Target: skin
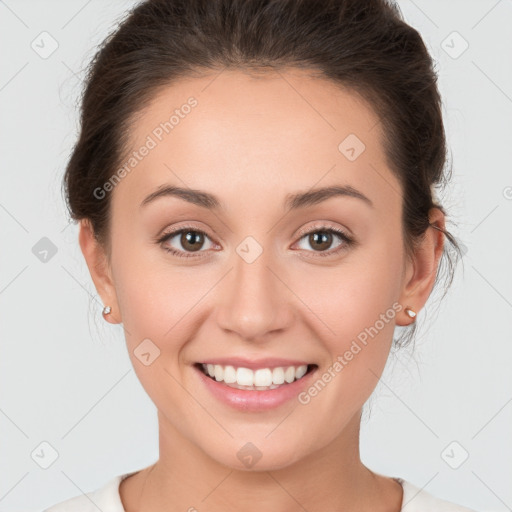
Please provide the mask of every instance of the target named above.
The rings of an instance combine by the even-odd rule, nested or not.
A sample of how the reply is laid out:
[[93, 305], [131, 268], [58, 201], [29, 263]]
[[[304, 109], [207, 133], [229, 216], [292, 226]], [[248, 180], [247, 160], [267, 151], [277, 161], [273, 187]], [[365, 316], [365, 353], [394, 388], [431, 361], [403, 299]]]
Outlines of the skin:
[[[95, 241], [88, 221], [81, 221], [79, 242], [96, 288], [104, 304], [113, 307], [108, 322], [122, 322], [133, 367], [141, 383], [158, 410], [160, 460], [123, 481], [119, 491], [126, 511], [182, 511], [194, 507], [202, 511], [310, 511], [327, 510], [400, 511], [403, 491], [399, 483], [364, 466], [359, 456], [359, 433], [362, 408], [376, 386], [388, 358], [395, 326], [413, 322], [401, 309], [307, 406], [292, 400], [275, 409], [259, 413], [238, 411], [217, 401], [202, 384], [191, 365], [211, 357], [288, 357], [318, 363], [320, 375], [349, 348], [352, 341], [396, 303], [420, 311], [431, 293], [443, 246], [443, 233], [430, 227], [411, 260], [405, 257], [401, 225], [402, 196], [399, 184], [387, 164], [381, 141], [381, 126], [375, 112], [356, 94], [298, 69], [254, 77], [239, 70], [185, 79], [159, 91], [131, 128], [131, 149], [138, 149], [157, 125], [194, 95], [199, 104], [113, 189], [110, 254]], [[373, 209], [357, 198], [338, 196], [297, 211], [287, 212], [282, 204], [288, 194], [331, 185], [351, 185], [373, 201]], [[221, 200], [225, 210], [214, 212], [175, 197], [163, 197], [141, 208], [142, 200], [164, 183], [211, 192]], [[319, 226], [336, 227], [351, 232], [358, 244], [325, 258], [298, 229], [312, 231]], [[199, 252], [184, 248], [178, 235], [161, 245], [154, 240], [164, 229], [186, 227], [189, 223], [208, 234]], [[337, 148], [348, 134], [355, 134], [367, 147], [352, 163]], [[250, 234], [264, 252], [250, 264], [238, 255], [235, 248]], [[159, 347], [160, 356], [146, 367], [133, 352], [146, 337]], [[263, 456], [250, 470], [237, 457], [237, 452], [250, 440]], [[444, 229], [444, 216], [438, 208], [430, 211], [430, 222]], [[335, 235], [322, 251], [332, 253], [345, 242]], [[170, 255], [164, 245], [191, 255], [188, 259]]]

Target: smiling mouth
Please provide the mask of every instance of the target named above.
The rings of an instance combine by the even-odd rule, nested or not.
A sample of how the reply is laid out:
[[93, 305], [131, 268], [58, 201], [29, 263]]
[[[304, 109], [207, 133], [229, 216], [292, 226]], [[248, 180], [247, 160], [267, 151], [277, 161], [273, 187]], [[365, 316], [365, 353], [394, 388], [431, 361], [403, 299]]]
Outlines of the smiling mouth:
[[230, 366], [196, 363], [194, 366], [210, 379], [236, 389], [249, 390], [262, 390], [276, 389], [290, 384], [301, 379], [318, 368], [316, 364], [271, 368], [263, 368], [256, 370], [252, 370], [247, 368]]

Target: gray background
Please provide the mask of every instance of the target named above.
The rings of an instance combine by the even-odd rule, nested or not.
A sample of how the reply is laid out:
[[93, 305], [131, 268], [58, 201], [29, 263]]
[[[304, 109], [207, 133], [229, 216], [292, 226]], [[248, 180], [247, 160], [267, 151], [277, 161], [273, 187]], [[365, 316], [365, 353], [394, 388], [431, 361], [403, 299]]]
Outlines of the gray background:
[[[0, 2], [0, 34], [2, 49], [0, 84], [2, 185], [0, 189], [1, 252], [0, 277], [1, 334], [0, 381], [0, 511], [40, 510], [64, 499], [99, 488], [116, 474], [137, 470], [154, 462], [158, 456], [156, 411], [133, 372], [120, 327], [102, 322], [101, 306], [77, 243], [77, 226], [68, 223], [60, 191], [61, 176], [76, 135], [78, 101], [84, 69], [97, 46], [133, 2], [96, 0], [50, 1], [10, 1]], [[439, 308], [435, 294], [417, 319], [421, 326], [414, 354], [409, 349], [392, 356], [372, 400], [370, 420], [363, 423], [361, 435], [362, 460], [375, 471], [404, 478], [438, 496], [481, 511], [512, 511], [512, 338], [512, 233], [512, 126], [512, 1], [400, 0], [405, 20], [421, 32], [436, 62], [454, 171], [453, 182], [442, 202], [450, 213], [448, 227], [468, 249], [451, 290]], [[41, 252], [49, 246], [48, 237], [57, 252]]]

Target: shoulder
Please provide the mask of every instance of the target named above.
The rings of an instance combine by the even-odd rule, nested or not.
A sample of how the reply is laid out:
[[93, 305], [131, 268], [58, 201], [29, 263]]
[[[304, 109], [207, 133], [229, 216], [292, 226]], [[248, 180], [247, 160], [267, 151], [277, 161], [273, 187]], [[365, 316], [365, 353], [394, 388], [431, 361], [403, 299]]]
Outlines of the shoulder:
[[98, 512], [99, 509], [103, 512], [125, 512], [120, 498], [119, 489], [119, 485], [122, 479], [126, 478], [130, 473], [117, 475], [101, 487], [93, 491], [64, 500], [42, 511], [43, 512]]
[[401, 478], [395, 478], [402, 484], [403, 490], [403, 499], [401, 511], [404, 512], [476, 512], [475, 510], [435, 497], [432, 494]]

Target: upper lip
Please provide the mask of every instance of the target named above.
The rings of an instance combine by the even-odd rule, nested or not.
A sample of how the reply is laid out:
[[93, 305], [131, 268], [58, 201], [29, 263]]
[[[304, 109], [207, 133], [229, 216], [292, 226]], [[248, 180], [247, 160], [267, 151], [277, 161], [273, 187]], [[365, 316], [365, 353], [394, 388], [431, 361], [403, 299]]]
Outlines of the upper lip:
[[292, 366], [296, 367], [300, 366], [314, 364], [312, 363], [291, 359], [275, 358], [270, 358], [270, 357], [254, 360], [256, 359], [249, 359], [238, 357], [232, 357], [228, 358], [215, 358], [202, 361], [199, 363], [225, 366], [230, 365], [234, 367], [242, 367], [255, 370], [255, 369], [266, 368], [287, 367]]

